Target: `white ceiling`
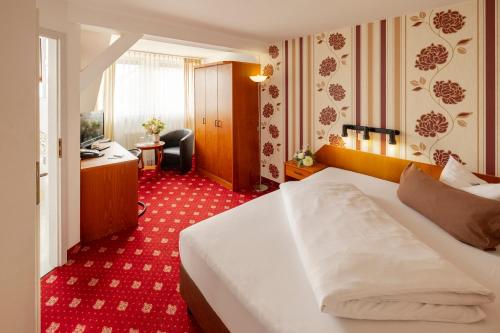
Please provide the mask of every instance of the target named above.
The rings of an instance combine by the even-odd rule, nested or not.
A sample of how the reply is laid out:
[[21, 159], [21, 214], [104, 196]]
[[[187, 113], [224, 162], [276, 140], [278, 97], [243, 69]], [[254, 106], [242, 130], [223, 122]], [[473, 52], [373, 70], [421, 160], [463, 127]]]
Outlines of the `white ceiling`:
[[459, 2], [461, 0], [66, 0], [70, 3], [88, 7], [127, 14], [139, 15], [152, 18], [168, 20], [169, 23], [176, 23], [188, 24], [201, 28], [227, 33], [246, 38], [252, 38], [263, 41], [270, 41], [289, 38], [315, 32], [320, 32], [414, 12], [421, 9], [428, 9]]
[[[232, 52], [218, 50], [211, 48], [202, 47], [179, 44], [180, 43], [171, 42], [167, 39], [151, 36], [146, 36], [134, 44], [131, 48], [131, 50], [157, 53], [180, 56], [185, 57], [200, 58], [206, 62], [211, 62], [228, 60], [232, 60], [250, 62], [257, 62], [258, 60], [256, 57], [249, 54], [243, 54]], [[113, 36], [113, 40], [117, 38], [117, 36]]]
[[222, 53], [226, 53], [226, 52], [205, 48], [201, 48], [197, 47], [187, 46], [179, 44], [169, 43], [148, 39], [141, 39], [132, 46], [130, 50], [158, 53], [179, 56], [185, 57], [202, 58], [207, 58], [219, 56]]

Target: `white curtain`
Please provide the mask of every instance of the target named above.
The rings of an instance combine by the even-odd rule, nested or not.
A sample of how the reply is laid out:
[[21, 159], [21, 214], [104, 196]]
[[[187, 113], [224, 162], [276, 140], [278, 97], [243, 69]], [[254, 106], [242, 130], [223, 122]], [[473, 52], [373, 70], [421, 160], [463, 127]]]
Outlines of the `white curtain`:
[[195, 123], [194, 125], [195, 120], [194, 95], [194, 72], [195, 66], [200, 65], [201, 63], [200, 59], [194, 59], [184, 58], [184, 73], [185, 95], [185, 128], [188, 128], [194, 131]]
[[154, 117], [161, 119], [166, 125], [162, 134], [171, 130], [184, 127], [185, 110], [184, 77], [184, 59], [181, 57], [133, 51], [127, 51], [116, 63], [115, 70], [114, 91], [113, 132], [114, 140], [130, 150], [141, 138], [146, 136], [142, 123]]
[[114, 141], [114, 103], [115, 81], [115, 71], [117, 65], [113, 64], [104, 72], [96, 106], [96, 110], [101, 111], [99, 110], [104, 110], [104, 136]]

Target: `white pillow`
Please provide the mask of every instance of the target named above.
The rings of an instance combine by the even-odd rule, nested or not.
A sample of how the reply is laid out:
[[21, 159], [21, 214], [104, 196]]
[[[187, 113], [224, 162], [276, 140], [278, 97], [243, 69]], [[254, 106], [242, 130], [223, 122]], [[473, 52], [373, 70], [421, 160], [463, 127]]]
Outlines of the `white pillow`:
[[500, 200], [500, 184], [483, 184], [481, 185], [471, 186], [460, 189], [467, 192], [468, 192], [475, 195], [494, 200]]
[[471, 172], [465, 168], [462, 164], [450, 156], [450, 157], [440, 176], [440, 181], [452, 187], [460, 189], [467, 187], [476, 185], [487, 184], [487, 182], [481, 179], [476, 176]]

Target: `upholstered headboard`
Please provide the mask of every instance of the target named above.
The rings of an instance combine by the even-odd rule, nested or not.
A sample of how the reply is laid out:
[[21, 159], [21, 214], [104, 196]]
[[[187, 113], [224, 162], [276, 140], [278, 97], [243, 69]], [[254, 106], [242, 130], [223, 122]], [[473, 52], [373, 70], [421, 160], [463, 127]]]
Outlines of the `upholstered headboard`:
[[[370, 153], [349, 149], [341, 148], [326, 144], [315, 153], [316, 160], [328, 166], [344, 169], [367, 175], [397, 183], [399, 183], [401, 173], [408, 164], [412, 161], [391, 157]], [[426, 173], [438, 180], [443, 167], [424, 163], [413, 162]], [[492, 175], [475, 174], [479, 177], [490, 183], [500, 183], [500, 177], [490, 176]]]

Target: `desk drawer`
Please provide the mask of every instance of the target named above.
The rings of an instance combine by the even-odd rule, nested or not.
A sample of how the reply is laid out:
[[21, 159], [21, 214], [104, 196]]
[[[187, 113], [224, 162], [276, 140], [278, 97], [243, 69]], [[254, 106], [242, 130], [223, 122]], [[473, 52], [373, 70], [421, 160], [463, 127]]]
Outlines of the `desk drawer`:
[[311, 173], [306, 170], [302, 169], [298, 167], [294, 167], [288, 166], [286, 169], [286, 175], [292, 178], [294, 178], [300, 180], [307, 177], [311, 175]]

